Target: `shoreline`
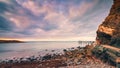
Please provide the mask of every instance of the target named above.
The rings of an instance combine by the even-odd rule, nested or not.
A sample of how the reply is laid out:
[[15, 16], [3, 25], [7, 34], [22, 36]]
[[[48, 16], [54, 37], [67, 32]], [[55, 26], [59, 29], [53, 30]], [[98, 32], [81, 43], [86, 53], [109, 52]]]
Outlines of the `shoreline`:
[[[40, 56], [36, 56], [32, 55], [34, 56], [30, 56], [27, 58], [22, 57], [20, 58], [13, 58], [13, 60], [2, 61], [0, 64], [0, 67], [4, 68], [6, 67], [19, 68], [23, 67], [21, 68], [44, 68], [48, 67], [53, 68], [53, 67], [58, 68], [58, 67], [65, 68], [65, 67], [69, 68], [73, 66], [77, 67], [82, 66], [81, 68], [86, 66], [91, 67], [98, 67], [102, 65], [105, 66], [102, 68], [105, 68], [107, 66], [114, 68], [114, 66], [112, 66], [106, 63], [104, 63], [100, 60], [94, 56], [93, 56], [89, 53], [90, 50], [90, 48], [86, 46], [87, 47], [75, 47], [64, 49], [63, 48], [63, 53], [55, 53], [51, 54], [49, 53], [43, 56], [39, 55]], [[88, 52], [87, 52], [86, 48], [87, 49], [89, 50]], [[52, 50], [53, 52], [56, 50]]]

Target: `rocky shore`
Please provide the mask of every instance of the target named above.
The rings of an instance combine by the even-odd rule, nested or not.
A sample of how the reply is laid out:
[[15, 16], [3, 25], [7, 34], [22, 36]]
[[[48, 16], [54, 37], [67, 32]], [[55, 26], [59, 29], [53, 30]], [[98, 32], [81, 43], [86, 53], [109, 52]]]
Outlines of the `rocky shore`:
[[12, 60], [8, 60], [0, 61], [0, 68], [98, 68], [96, 67], [103, 68], [115, 68], [115, 66], [109, 65], [109, 63], [108, 62], [104, 62], [97, 57], [97, 59], [92, 53], [92, 51], [93, 45], [88, 45], [85, 47], [77, 47], [73, 48], [63, 49], [63, 53], [47, 54], [43, 56], [31, 56], [27, 58], [13, 58]]

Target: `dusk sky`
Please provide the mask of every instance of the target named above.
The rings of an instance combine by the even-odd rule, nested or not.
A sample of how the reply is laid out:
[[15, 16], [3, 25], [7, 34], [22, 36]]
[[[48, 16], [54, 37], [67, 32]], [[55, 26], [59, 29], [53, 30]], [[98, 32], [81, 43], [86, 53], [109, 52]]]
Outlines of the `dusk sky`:
[[0, 39], [11, 39], [30, 40], [95, 40], [96, 35], [96, 31], [98, 27], [98, 25], [102, 23], [107, 15], [109, 14], [109, 11], [112, 5], [112, 0], [0, 0]]

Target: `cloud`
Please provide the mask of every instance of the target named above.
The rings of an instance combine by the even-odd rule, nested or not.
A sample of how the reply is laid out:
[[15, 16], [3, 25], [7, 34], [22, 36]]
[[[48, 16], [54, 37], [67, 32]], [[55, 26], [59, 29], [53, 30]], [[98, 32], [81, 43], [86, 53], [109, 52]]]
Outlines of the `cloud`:
[[33, 14], [37, 16], [38, 15], [48, 12], [49, 12], [49, 11], [51, 7], [52, 6], [48, 4], [40, 5], [39, 5], [36, 1], [30, 0], [25, 1], [25, 2], [17, 0], [18, 3], [23, 7], [27, 9], [33, 13]]
[[84, 15], [88, 10], [89, 12], [89, 9], [93, 7], [98, 1], [97, 0], [95, 1], [91, 2], [93, 3], [89, 2], [83, 1], [79, 4], [81, 5], [76, 6], [78, 7], [70, 5], [72, 6], [68, 8], [71, 8], [69, 10], [69, 14], [71, 18], [78, 17], [79, 16], [80, 17]]
[[5, 18], [0, 16], [0, 30], [2, 30], [11, 31], [12, 25], [7, 23], [9, 22], [9, 21], [5, 19]]
[[[75, 23], [74, 25], [75, 21], [71, 21], [72, 18], [74, 18], [82, 16], [84, 13], [85, 15], [85, 12], [89, 9], [87, 8], [91, 8], [94, 4], [95, 3], [90, 3], [83, 1], [80, 5], [76, 7], [77, 6], [70, 5], [69, 8], [68, 14], [69, 12], [68, 16], [66, 15], [63, 14], [65, 13], [61, 13], [54, 11], [53, 12], [53, 8], [51, 12], [50, 10], [49, 13], [47, 13], [44, 19], [50, 22], [51, 23], [53, 23], [57, 25], [58, 27], [58, 29], [51, 32], [54, 32], [51, 34], [58, 35], [66, 35], [64, 36], [69, 35], [73, 35], [74, 33], [74, 36], [76, 32], [73, 31], [78, 31], [79, 27], [79, 25], [82, 23], [80, 22], [76, 24]], [[81, 11], [82, 8], [86, 8], [84, 9]]]
[[[0, 8], [0, 18], [1, 16], [0, 22], [4, 22], [2, 23], [0, 23], [0, 32], [2, 31], [4, 33], [0, 33], [0, 38], [1, 37], [14, 37], [35, 38], [44, 38], [57, 37], [61, 38], [68, 37], [86, 37], [84, 36], [91, 37], [95, 37], [95, 32], [97, 28], [98, 24], [100, 24], [108, 13], [111, 3], [106, 6], [108, 7], [104, 7], [104, 9], [101, 8], [97, 9], [97, 7], [101, 7], [103, 5], [99, 5], [99, 2], [104, 5], [107, 3], [104, 1], [100, 2], [99, 0], [65, 0], [67, 1], [59, 0], [51, 0], [53, 1], [47, 0], [24, 0], [6, 1], [0, 0], [0, 7], [5, 6], [2, 8]], [[9, 30], [6, 32], [7, 28]]]
[[10, 3], [10, 1], [8, 0], [0, 0], [0, 2]]
[[18, 28], [20, 31], [22, 29], [23, 30], [30, 26], [30, 22], [31, 23], [28, 18], [25, 17], [15, 16], [14, 17], [10, 17], [9, 20], [13, 23], [15, 24], [16, 28]]

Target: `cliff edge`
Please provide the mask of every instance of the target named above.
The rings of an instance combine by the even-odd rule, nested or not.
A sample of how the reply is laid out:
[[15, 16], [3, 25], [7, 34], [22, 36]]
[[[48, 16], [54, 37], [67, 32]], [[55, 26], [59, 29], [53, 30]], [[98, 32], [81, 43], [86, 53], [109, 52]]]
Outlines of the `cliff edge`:
[[120, 0], [114, 0], [113, 3], [112, 7], [109, 14], [106, 18], [104, 22], [103, 20], [103, 23], [100, 25], [99, 26], [97, 31], [97, 35], [96, 40], [98, 43], [99, 44], [108, 44], [108, 45], [120, 47]]

